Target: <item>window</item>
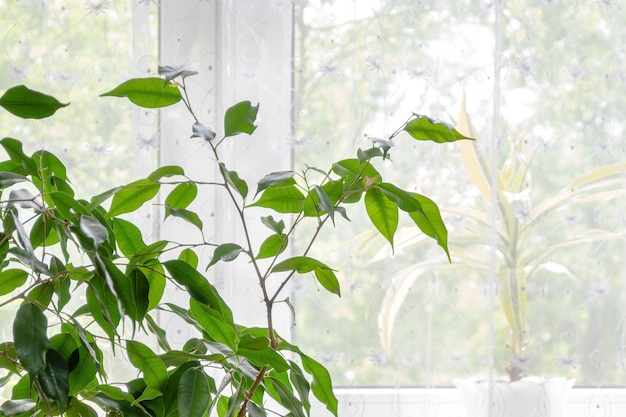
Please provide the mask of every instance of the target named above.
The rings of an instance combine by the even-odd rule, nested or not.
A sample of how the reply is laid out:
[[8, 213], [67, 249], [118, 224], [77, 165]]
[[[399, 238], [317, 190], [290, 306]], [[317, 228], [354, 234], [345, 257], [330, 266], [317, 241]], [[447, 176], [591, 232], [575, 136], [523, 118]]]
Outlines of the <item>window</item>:
[[[256, 179], [259, 173], [308, 163], [325, 169], [329, 153], [353, 157], [355, 148], [369, 146], [363, 135], [387, 136], [414, 111], [473, 128], [476, 148], [404, 142], [391, 149], [393, 163], [381, 167], [387, 176], [402, 176], [412, 190], [435, 197], [449, 225], [452, 264], [434, 243], [425, 241], [402, 225], [392, 255], [386, 243], [368, 234], [345, 237], [329, 229], [324, 247], [336, 254], [335, 264], [342, 269], [343, 299], [316, 292], [313, 283], [303, 280], [291, 288], [300, 313], [292, 330], [296, 341], [332, 370], [345, 415], [459, 415], [459, 394], [449, 387], [452, 376], [502, 374], [508, 360], [506, 345], [513, 342], [498, 298], [508, 290], [499, 270], [507, 261], [528, 278], [518, 289], [527, 294], [524, 337], [529, 347], [512, 359], [529, 374], [575, 376], [578, 387], [570, 402], [571, 415], [622, 415], [626, 402], [623, 387], [626, 383], [626, 276], [624, 272], [624, 88], [626, 69], [624, 50], [624, 9], [616, 2], [517, 1], [495, 2], [455, 1], [194, 1], [122, 1], [0, 3], [5, 26], [2, 87], [23, 82], [63, 98], [66, 82], [79, 87], [84, 79], [97, 78], [102, 89], [83, 93], [91, 98], [130, 75], [154, 74], [157, 63], [188, 66], [202, 74], [190, 80], [203, 118], [210, 123], [230, 104], [245, 99], [261, 102], [259, 142], [235, 144], [247, 156], [231, 163], [241, 176]], [[80, 114], [68, 115], [68, 121], [83, 120], [84, 133], [70, 132], [82, 140], [68, 140], [67, 125], [37, 127], [59, 133], [58, 138], [26, 125], [15, 135], [50, 139], [36, 144], [62, 152], [65, 146], [85, 152], [74, 164], [95, 164], [116, 183], [149, 170], [151, 164], [185, 164], [187, 172], [205, 172], [207, 155], [199, 143], [188, 140], [190, 121], [174, 110], [159, 115], [141, 110], [134, 113], [133, 124], [120, 123], [119, 102], [107, 101], [85, 112], [78, 95], [66, 98]], [[256, 325], [255, 294], [235, 274], [216, 277], [218, 287], [227, 292], [240, 321]], [[205, 195], [199, 211], [217, 224], [228, 223], [229, 213], [213, 195]], [[102, 175], [79, 179], [88, 190], [106, 188]], [[175, 322], [163, 324], [185, 341], [185, 327]], [[485, 157], [484, 176], [472, 162], [474, 151]], [[185, 233], [185, 227], [169, 225], [157, 231], [162, 234]], [[293, 161], [276, 157], [275, 149], [293, 149]], [[484, 185], [502, 179], [500, 192], [492, 192]], [[285, 308], [283, 328], [290, 329], [290, 312]], [[365, 221], [366, 214], [350, 213], [353, 222]], [[320, 327], [320, 311], [329, 319]], [[145, 227], [154, 228], [146, 212]], [[105, 164], [103, 155], [115, 156]]]

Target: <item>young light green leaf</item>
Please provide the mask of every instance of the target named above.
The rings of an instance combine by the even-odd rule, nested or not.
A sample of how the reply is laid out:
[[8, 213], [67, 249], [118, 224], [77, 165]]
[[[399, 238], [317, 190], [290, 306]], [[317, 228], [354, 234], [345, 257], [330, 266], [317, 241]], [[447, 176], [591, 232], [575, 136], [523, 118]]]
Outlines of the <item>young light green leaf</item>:
[[233, 350], [237, 347], [238, 337], [236, 331], [232, 324], [226, 323], [218, 318], [215, 311], [206, 305], [192, 299], [190, 302], [190, 314], [192, 318], [196, 320], [209, 337], [211, 341], [221, 343]]
[[164, 177], [181, 176], [185, 175], [183, 167], [177, 166], [162, 166], [153, 171], [148, 177], [149, 181], [156, 182], [160, 180], [160, 179]]
[[150, 77], [148, 78], [138, 78], [127, 80], [113, 89], [101, 95], [102, 96], [127, 97], [132, 103], [145, 108], [160, 108], [172, 105], [183, 99], [178, 87], [169, 83], [164, 84], [164, 80], [157, 77]]
[[193, 367], [185, 371], [180, 378], [178, 389], [178, 395], [177, 399], [178, 409], [178, 415], [181, 417], [202, 417], [207, 409], [211, 401], [210, 390], [207, 377], [201, 367]]
[[178, 257], [178, 259], [183, 261], [187, 263], [193, 267], [193, 268], [197, 268], [199, 263], [199, 258], [196, 252], [189, 248], [187, 248], [182, 250]]
[[28, 275], [25, 270], [17, 269], [6, 269], [1, 271], [0, 272], [0, 296], [8, 294], [24, 284], [26, 282]]
[[33, 379], [46, 367], [46, 353], [50, 347], [50, 341], [47, 336], [47, 318], [37, 306], [31, 303], [24, 303], [17, 311], [13, 324], [13, 335], [16, 353], [22, 365]]
[[290, 185], [290, 186], [266, 189], [258, 200], [252, 204], [250, 204], [251, 207], [255, 206], [269, 208], [280, 213], [299, 213], [304, 207], [305, 198], [301, 191], [294, 185]]
[[219, 166], [222, 174], [227, 184], [237, 191], [242, 197], [245, 200], [248, 194], [248, 186], [246, 182], [240, 178], [237, 172], [228, 170], [223, 163], [220, 163]]
[[59, 109], [69, 105], [69, 103], [62, 103], [52, 96], [30, 89], [22, 84], [8, 89], [0, 98], [0, 105], [14, 115], [23, 118], [43, 119], [52, 115]]
[[272, 272], [278, 272], [295, 271], [301, 274], [307, 273], [313, 271], [317, 269], [322, 269], [331, 270], [331, 268], [325, 264], [313, 258], [305, 256], [297, 256], [295, 257], [289, 258], [277, 264], [272, 268]]
[[147, 386], [151, 387], [162, 393], [168, 378], [167, 368], [161, 359], [147, 346], [140, 342], [131, 340], [127, 340], [126, 345], [129, 358], [132, 364], [143, 373], [143, 378]]
[[141, 207], [144, 203], [155, 197], [159, 190], [160, 184], [147, 179], [140, 179], [124, 186], [115, 192], [107, 217], [113, 217], [122, 214], [134, 211]]
[[252, 134], [256, 128], [255, 123], [259, 107], [259, 105], [253, 106], [250, 101], [242, 101], [229, 108], [226, 112], [224, 118], [224, 136], [227, 137], [236, 135], [242, 133]]
[[387, 198], [381, 190], [377, 188], [370, 188], [365, 195], [365, 205], [368, 216], [375, 227], [389, 242], [393, 250], [393, 239], [398, 226], [398, 207], [396, 203]]
[[[295, 171], [278, 171], [280, 172], [275, 172], [265, 175], [262, 179], [258, 181], [257, 189], [255, 195], [255, 196], [267, 188], [277, 185], [290, 185], [295, 184], [295, 180], [292, 180], [294, 175], [295, 175]], [[288, 180], [292, 181], [287, 182]]]
[[170, 192], [165, 200], [165, 204], [170, 207], [177, 208], [185, 209], [193, 202], [197, 195], [197, 185], [192, 182], [186, 182], [179, 184]]
[[288, 236], [280, 234], [275, 234], [268, 237], [261, 245], [257, 255], [256, 255], [255, 259], [262, 259], [274, 257], [283, 252], [287, 248], [288, 244]]
[[243, 250], [243, 249], [240, 245], [232, 243], [226, 243], [218, 246], [215, 250], [212, 258], [206, 269], [208, 270], [210, 267], [219, 261], [229, 262], [235, 260]]
[[46, 354], [46, 365], [42, 372], [38, 375], [38, 379], [45, 394], [55, 402], [61, 413], [65, 411], [65, 405], [69, 392], [69, 375], [68, 366], [65, 360], [61, 354], [53, 349], [49, 349]]
[[464, 139], [473, 140], [472, 138], [465, 136], [459, 132], [450, 124], [421, 115], [414, 115], [415, 117], [406, 124], [403, 129], [405, 131], [411, 136], [418, 140], [424, 140], [433, 141], [439, 143], [453, 142]]
[[146, 245], [142, 237], [141, 230], [133, 223], [120, 218], [113, 218], [112, 223], [113, 231], [115, 235], [116, 242], [119, 247], [121, 252], [128, 258], [130, 258], [146, 247]]
[[316, 398], [325, 405], [330, 412], [337, 416], [338, 401], [334, 394], [330, 375], [326, 368], [316, 361], [299, 351], [304, 370], [312, 376], [313, 380], [311, 386], [313, 392]]
[[329, 269], [318, 268], [314, 270], [315, 276], [318, 282], [328, 291], [341, 297], [340, 285], [338, 280], [333, 271]]

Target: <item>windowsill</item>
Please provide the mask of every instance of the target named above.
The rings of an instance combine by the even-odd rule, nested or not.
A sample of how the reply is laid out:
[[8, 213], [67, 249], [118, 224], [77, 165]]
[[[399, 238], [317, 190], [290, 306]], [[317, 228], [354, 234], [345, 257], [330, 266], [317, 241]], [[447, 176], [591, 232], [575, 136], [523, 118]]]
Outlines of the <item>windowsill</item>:
[[[461, 399], [461, 393], [455, 388], [433, 388], [429, 389], [415, 388], [340, 388], [335, 390], [337, 396], [339, 400], [339, 417], [353, 416], [364, 417], [395, 416], [402, 417], [464, 417]], [[626, 416], [626, 388], [573, 388], [568, 395], [565, 417], [587, 417], [591, 416], [612, 417], [619, 417]], [[311, 417], [324, 417], [332, 415], [320, 404], [313, 404]]]

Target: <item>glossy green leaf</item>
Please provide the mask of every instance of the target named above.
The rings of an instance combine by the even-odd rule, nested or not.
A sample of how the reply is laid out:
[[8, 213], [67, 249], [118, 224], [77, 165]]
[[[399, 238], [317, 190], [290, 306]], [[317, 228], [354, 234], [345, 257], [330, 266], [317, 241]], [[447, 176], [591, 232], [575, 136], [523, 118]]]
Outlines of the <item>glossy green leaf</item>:
[[18, 399], [16, 400], [7, 400], [0, 404], [0, 415], [5, 416], [15, 416], [23, 414], [32, 410], [36, 407], [37, 403], [30, 399]]
[[164, 351], [171, 351], [172, 349], [167, 339], [167, 334], [165, 330], [159, 326], [153, 318], [149, 314], [144, 317], [146, 322], [147, 328], [153, 335], [155, 335], [160, 348]]
[[183, 209], [186, 208], [193, 202], [197, 195], [197, 185], [192, 182], [186, 182], [177, 185], [168, 195], [165, 200], [166, 206], [174, 208], [179, 208]]
[[294, 394], [291, 388], [287, 386], [282, 382], [277, 379], [269, 376], [266, 380], [266, 384], [268, 384], [278, 393], [278, 402], [291, 412], [289, 413], [294, 417], [307, 417], [302, 403]]
[[240, 178], [237, 172], [228, 170], [223, 163], [219, 163], [220, 171], [228, 185], [237, 191], [240, 196], [245, 200], [248, 194], [248, 186], [246, 182]]
[[197, 213], [186, 209], [167, 207], [167, 210], [170, 215], [175, 217], [180, 218], [194, 225], [201, 231], [203, 230], [203, 223], [198, 214]]
[[151, 77], [147, 78], [138, 78], [127, 80], [113, 89], [101, 95], [102, 96], [127, 97], [133, 103], [139, 106], [147, 108], [160, 108], [170, 106], [182, 100], [182, 96], [179, 90], [175, 85], [168, 83], [164, 84], [164, 80], [157, 77]]
[[367, 213], [372, 223], [376, 228], [389, 242], [392, 247], [394, 246], [393, 239], [398, 226], [398, 221], [399, 217], [398, 212], [398, 207], [396, 203], [387, 198], [381, 190], [377, 188], [370, 188], [365, 195], [365, 205]]
[[265, 207], [280, 213], [298, 213], [304, 208], [305, 197], [295, 184], [290, 186], [275, 188], [270, 188], [266, 189], [258, 200], [249, 206]]
[[[134, 320], [137, 321], [141, 319], [137, 307], [135, 296], [135, 284], [132, 279], [121, 271], [110, 259], [105, 258], [101, 260], [104, 265], [107, 283], [109, 288], [115, 297], [117, 302], [121, 304], [124, 313]], [[147, 297], [147, 293], [142, 295]]]
[[187, 263], [193, 267], [193, 268], [197, 268], [199, 263], [199, 258], [196, 252], [190, 248], [186, 248], [181, 251], [178, 257], [178, 259], [183, 261]]
[[201, 367], [193, 367], [185, 371], [180, 378], [178, 389], [178, 396], [177, 400], [179, 417], [203, 417], [209, 405], [211, 398], [207, 377]]
[[387, 183], [382, 183], [377, 186], [383, 193], [386, 197], [394, 201], [401, 210], [408, 212], [414, 212], [418, 211], [421, 212], [422, 208], [417, 199], [410, 193], [401, 189], [393, 184]]
[[54, 287], [53, 283], [49, 281], [46, 281], [39, 284], [29, 291], [27, 295], [27, 299], [35, 304], [40, 308], [48, 307], [52, 299], [54, 292]]
[[22, 143], [18, 140], [13, 138], [5, 137], [0, 142], [0, 146], [2, 146], [5, 150], [12, 161], [20, 165], [24, 171], [24, 172], [17, 173], [37, 176], [37, 166], [34, 160], [30, 157], [26, 155], [23, 151]]
[[69, 394], [69, 373], [65, 359], [58, 352], [53, 349], [49, 349], [46, 354], [46, 365], [44, 369], [38, 376], [39, 381], [44, 392], [49, 398], [53, 399], [60, 411], [64, 412], [66, 400]]
[[343, 178], [345, 178], [351, 181], [358, 177], [366, 179], [370, 179], [372, 183], [377, 184], [382, 182], [380, 173], [370, 164], [367, 162], [359, 162], [358, 159], [346, 159], [335, 163], [332, 167], [333, 172]]
[[289, 241], [287, 235], [274, 234], [265, 239], [261, 245], [258, 253], [255, 258], [258, 259], [262, 259], [274, 257], [283, 252], [288, 246]]
[[317, 280], [326, 290], [341, 297], [340, 285], [338, 280], [334, 273], [331, 269], [327, 269], [317, 268], [314, 272]]
[[307, 273], [313, 271], [317, 269], [323, 269], [332, 270], [327, 265], [313, 258], [305, 256], [298, 256], [289, 258], [277, 264], [272, 268], [272, 272], [278, 272], [295, 271], [301, 274]]
[[150, 294], [150, 284], [145, 274], [138, 268], [134, 268], [127, 274], [130, 280], [135, 308], [136, 313], [135, 320], [141, 323], [148, 310], [150, 302], [149, 296]]
[[252, 134], [256, 128], [255, 123], [259, 107], [259, 105], [253, 106], [250, 101], [242, 101], [227, 109], [224, 118], [224, 136], [227, 137], [236, 135], [242, 133]]
[[89, 405], [81, 401], [75, 397], [71, 397], [70, 404], [67, 410], [65, 415], [68, 417], [99, 417], [95, 409]]
[[115, 235], [115, 240], [121, 251], [126, 257], [130, 258], [137, 254], [141, 250], [147, 246], [143, 240], [141, 230], [133, 223], [120, 218], [113, 218], [111, 221], [113, 230]]
[[159, 190], [160, 184], [147, 179], [141, 179], [124, 186], [115, 192], [110, 208], [107, 214], [108, 217], [113, 217], [122, 214], [135, 211], [141, 207], [145, 203], [155, 197]]
[[322, 187], [315, 185], [314, 189], [317, 196], [318, 203], [322, 210], [328, 214], [334, 225], [334, 218], [335, 210], [334, 205], [331, 201], [329, 197], [323, 189]]
[[0, 105], [5, 109], [14, 115], [23, 118], [43, 119], [52, 115], [60, 108], [68, 106], [70, 103], [62, 103], [54, 97], [31, 89], [23, 85], [19, 85], [8, 89], [0, 98]]
[[86, 292], [86, 298], [89, 309], [89, 313], [111, 340], [115, 339], [117, 325], [119, 324], [121, 317], [118, 306], [118, 300], [110, 289], [104, 284], [104, 280], [98, 276], [94, 276], [91, 280]]
[[275, 350], [268, 346], [262, 349], [255, 349], [241, 348], [237, 349], [236, 354], [244, 357], [251, 363], [257, 367], [261, 367], [267, 365], [278, 372], [283, 372], [289, 369], [289, 366], [285, 359]]
[[92, 241], [95, 247], [99, 246], [103, 243], [108, 240], [108, 232], [105, 226], [100, 223], [95, 217], [84, 215], [80, 217], [79, 224], [80, 231], [84, 234], [83, 235]]
[[212, 341], [224, 344], [233, 350], [236, 348], [238, 340], [237, 333], [232, 324], [224, 323], [216, 312], [206, 305], [192, 299], [190, 302], [190, 314], [192, 318], [196, 320]]
[[409, 212], [411, 218], [424, 234], [436, 240], [437, 244], [443, 248], [450, 262], [451, 260], [448, 248], [448, 234], [447, 229], [443, 221], [439, 208], [435, 202], [423, 195], [415, 193], [411, 193], [413, 197], [418, 200], [422, 209], [421, 211]]
[[73, 396], [88, 386], [96, 381], [96, 376], [98, 368], [94, 359], [87, 349], [82, 346], [75, 350], [75, 355], [77, 355], [78, 359], [74, 366], [70, 371], [68, 381], [69, 379], [69, 395]]
[[444, 122], [421, 115], [415, 115], [415, 117], [404, 126], [403, 130], [407, 132], [412, 137], [418, 140], [426, 140], [441, 143], [452, 142], [465, 139], [473, 140], [471, 138], [467, 137], [458, 132], [453, 126]]
[[78, 213], [86, 215], [87, 211], [84, 206], [83, 206], [70, 195], [64, 192], [56, 191], [49, 194], [48, 195], [51, 200], [60, 214], [64, 219], [70, 219], [74, 213]]
[[0, 295], [4, 295], [8, 294], [24, 284], [28, 278], [28, 274], [25, 270], [17, 269], [7, 269], [0, 271]]
[[46, 353], [50, 346], [50, 341], [47, 336], [47, 318], [37, 306], [31, 303], [25, 303], [18, 308], [13, 324], [13, 335], [16, 352], [21, 364], [27, 371], [32, 378], [39, 374], [46, 367]]
[[161, 359], [147, 346], [140, 342], [131, 340], [127, 340], [126, 345], [129, 358], [132, 364], [143, 373], [143, 377], [146, 385], [162, 393], [168, 378], [167, 368]]
[[137, 265], [137, 269], [142, 272], [147, 280], [149, 289], [148, 292], [148, 302], [147, 311], [154, 309], [160, 302], [165, 291], [166, 284], [166, 280], [163, 267], [158, 259], [147, 259], [144, 264]]
[[196, 300], [206, 305], [219, 312], [223, 321], [227, 323], [232, 323], [233, 319], [230, 309], [221, 297], [216, 289], [210, 284], [206, 278], [195, 269], [188, 264], [180, 260], [170, 260], [162, 263], [171, 275], [174, 280], [186, 287], [191, 297]]
[[57, 244], [59, 241], [59, 237], [54, 228], [56, 221], [50, 212], [45, 212], [36, 218], [30, 232], [30, 240], [34, 249], [43, 246], [48, 247]]
[[326, 368], [316, 361], [308, 356], [299, 352], [304, 370], [312, 376], [313, 380], [311, 386], [312, 392], [319, 401], [326, 405], [327, 409], [336, 416], [337, 416], [338, 401], [333, 391], [332, 382], [330, 375]]
[[286, 186], [295, 184], [295, 180], [293, 180], [295, 173], [294, 171], [278, 171], [280, 172], [275, 172], [265, 175], [262, 179], [258, 181], [257, 185], [257, 189], [255, 195], [257, 195], [264, 190], [268, 188], [273, 186], [280, 185]]
[[308, 415], [310, 411], [310, 403], [309, 399], [310, 389], [310, 384], [304, 375], [303, 371], [300, 368], [295, 362], [289, 361], [290, 368], [289, 378], [293, 386], [297, 392], [299, 397], [302, 403]]
[[218, 245], [213, 254], [213, 256], [206, 269], [209, 269], [211, 266], [220, 261], [229, 262], [235, 260], [243, 250], [243, 249], [240, 245], [232, 243], [227, 243]]

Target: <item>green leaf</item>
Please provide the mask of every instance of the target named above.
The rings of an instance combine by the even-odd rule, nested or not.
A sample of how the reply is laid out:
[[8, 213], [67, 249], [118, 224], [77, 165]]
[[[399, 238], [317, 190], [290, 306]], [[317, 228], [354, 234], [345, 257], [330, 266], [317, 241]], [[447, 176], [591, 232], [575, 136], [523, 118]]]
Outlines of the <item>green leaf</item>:
[[8, 269], [0, 271], [0, 295], [4, 295], [8, 294], [24, 284], [26, 282], [28, 275], [26, 271], [19, 269]]
[[350, 182], [358, 177], [371, 180], [375, 184], [382, 182], [380, 173], [368, 162], [359, 162], [358, 159], [345, 159], [332, 165], [332, 171], [341, 177], [346, 179]]
[[71, 397], [70, 404], [66, 412], [66, 417], [98, 417], [98, 413], [96, 412], [94, 408], [87, 404], [80, 401], [75, 397]]
[[227, 137], [236, 135], [242, 133], [252, 134], [256, 128], [255, 123], [259, 107], [260, 105], [252, 106], [250, 101], [242, 101], [229, 108], [226, 112], [224, 118], [224, 136]]
[[187, 263], [193, 267], [193, 268], [197, 268], [198, 267], [199, 259], [197, 253], [193, 250], [189, 248], [187, 248], [182, 250], [178, 257], [178, 259], [183, 261]]
[[291, 412], [290, 414], [294, 417], [306, 417], [306, 416], [302, 402], [293, 394], [293, 390], [277, 379], [271, 377], [267, 377], [266, 382], [277, 392], [279, 403]]
[[156, 77], [150, 77], [148, 78], [135, 78], [124, 82], [108, 92], [100, 95], [103, 96], [126, 97], [133, 103], [139, 106], [147, 108], [160, 108], [172, 105], [183, 99], [178, 88], [174, 85], [168, 83], [164, 85], [163, 79]]
[[295, 184], [295, 180], [293, 180], [295, 173], [294, 171], [278, 171], [280, 172], [275, 172], [265, 175], [262, 179], [258, 181], [257, 188], [255, 195], [257, 195], [264, 190], [270, 187], [278, 185], [290, 185]]
[[332, 270], [328, 269], [317, 268], [315, 271], [315, 276], [318, 282], [328, 291], [341, 297], [340, 286], [339, 282], [337, 278]]
[[377, 157], [383, 157], [386, 155], [386, 151], [384, 154], [380, 147], [374, 147], [366, 150], [358, 149], [357, 153], [357, 157], [359, 162], [365, 162]]
[[30, 175], [37, 176], [37, 166], [33, 159], [24, 153], [22, 148], [22, 144], [19, 140], [12, 138], [6, 137], [0, 140], [0, 144], [5, 150], [13, 162], [19, 164], [23, 169], [25, 174]]
[[95, 382], [98, 368], [95, 360], [89, 352], [89, 351], [82, 346], [75, 350], [73, 354], [78, 356], [78, 361], [70, 371], [69, 376], [69, 394], [67, 395], [73, 396], [89, 385]]
[[263, 259], [267, 258], [274, 257], [283, 252], [288, 246], [288, 236], [279, 234], [275, 234], [268, 237], [261, 245], [258, 253], [254, 259]]
[[38, 376], [39, 381], [44, 392], [48, 397], [54, 400], [62, 414], [64, 412], [66, 400], [69, 394], [69, 374], [67, 364], [64, 358], [56, 350], [49, 349], [46, 354], [46, 367]]
[[159, 190], [160, 184], [147, 179], [141, 179], [124, 186], [115, 192], [107, 217], [113, 217], [118, 215], [135, 211], [148, 201], [155, 197]]
[[308, 415], [310, 411], [310, 400], [309, 402], [310, 385], [303, 372], [300, 368], [295, 362], [289, 361], [290, 367], [289, 378], [292, 384], [298, 393], [299, 396]]
[[52, 299], [54, 291], [54, 287], [53, 282], [48, 281], [40, 283], [36, 286], [30, 291], [28, 292], [27, 299], [32, 302], [36, 304], [40, 308], [44, 308], [48, 307]]
[[14, 343], [10, 342], [4, 342], [0, 344], [0, 369], [7, 369], [10, 373], [19, 374], [19, 370], [16, 364], [17, 360]]
[[439, 246], [441, 246], [445, 252], [450, 262], [451, 260], [448, 248], [448, 234], [447, 229], [442, 219], [440, 211], [436, 203], [427, 197], [416, 193], [410, 194], [417, 200], [418, 200], [422, 209], [421, 211], [408, 212], [411, 218], [424, 234], [436, 240]]
[[421, 115], [415, 115], [415, 117], [404, 126], [403, 130], [410, 134], [409, 135], [418, 140], [424, 140], [433, 141], [439, 143], [453, 142], [464, 139], [473, 140], [472, 138], [464, 136], [460, 133], [450, 124]]
[[174, 208], [186, 209], [192, 201], [193, 202], [197, 195], [197, 185], [192, 182], [186, 182], [177, 185], [168, 195], [165, 201], [166, 206]]
[[0, 173], [0, 187], [4, 188], [15, 184], [28, 181], [28, 178], [22, 175], [12, 172], [8, 172], [4, 171]]
[[99, 246], [103, 243], [108, 240], [108, 232], [105, 226], [104, 226], [94, 217], [84, 215], [80, 217], [79, 224], [80, 231], [88, 238], [92, 241], [95, 247]]
[[365, 205], [367, 213], [371, 221], [376, 228], [389, 242], [393, 250], [393, 240], [398, 224], [398, 207], [396, 203], [387, 198], [381, 190], [377, 188], [370, 188], [365, 195]]
[[171, 207], [167, 207], [167, 211], [168, 211], [170, 215], [175, 217], [180, 218], [192, 224], [198, 228], [202, 233], [203, 227], [203, 223], [198, 214], [195, 212], [185, 209], [175, 208]]
[[277, 212], [282, 213], [299, 213], [304, 207], [305, 198], [301, 191], [294, 185], [276, 188], [270, 188], [266, 189], [258, 200], [249, 206], [263, 207], [272, 209]]
[[272, 272], [284, 272], [293, 270], [301, 274], [307, 273], [313, 271], [317, 269], [321, 269], [332, 270], [327, 265], [313, 258], [305, 256], [298, 256], [289, 258], [277, 264], [272, 268]]
[[117, 245], [119, 246], [121, 252], [128, 258], [130, 258], [137, 254], [141, 250], [147, 246], [143, 240], [141, 230], [131, 222], [120, 218], [113, 218], [111, 222]]
[[22, 365], [33, 379], [46, 367], [46, 353], [50, 346], [50, 341], [47, 336], [47, 318], [37, 306], [31, 303], [24, 303], [17, 311], [13, 324], [13, 335], [16, 353]]
[[334, 206], [329, 197], [326, 193], [321, 187], [316, 185], [314, 189], [317, 194], [318, 202], [319, 205], [330, 217], [334, 225], [334, 217], [335, 211]]
[[132, 294], [135, 306], [136, 315], [135, 320], [139, 322], [143, 321], [149, 307], [150, 301], [149, 297], [150, 293], [150, 284], [145, 274], [138, 268], [135, 268], [130, 271], [128, 275], [131, 282]]
[[219, 312], [223, 321], [230, 324], [233, 322], [232, 313], [229, 307], [220, 296], [217, 290], [209, 283], [207, 279], [194, 268], [183, 261], [179, 260], [170, 260], [162, 263], [171, 275], [174, 280], [186, 287], [191, 297], [196, 300], [206, 305]]
[[54, 204], [56, 209], [57, 209], [64, 219], [71, 219], [72, 212], [79, 213], [86, 215], [87, 211], [74, 197], [64, 192], [59, 191], [55, 191], [48, 194], [49, 197]]
[[52, 96], [30, 89], [22, 84], [8, 89], [0, 98], [0, 105], [14, 115], [23, 118], [43, 119], [52, 115], [60, 108], [68, 106], [70, 103], [62, 103]]
[[164, 177], [181, 176], [185, 175], [183, 167], [173, 165], [175, 166], [163, 166], [158, 168], [151, 173], [148, 177], [149, 181], [156, 182], [160, 180], [160, 179]]
[[8, 400], [4, 402], [0, 405], [0, 415], [5, 416], [16, 416], [27, 412], [31, 410], [36, 407], [37, 403], [30, 399], [20, 399], [16, 400]]
[[422, 211], [422, 208], [417, 199], [410, 193], [401, 189], [393, 184], [387, 183], [382, 183], [377, 186], [385, 195], [388, 198], [394, 201], [398, 206], [402, 210], [408, 212]]
[[280, 235], [282, 235], [285, 228], [285, 224], [283, 220], [277, 221], [270, 215], [271, 216], [261, 217], [261, 219], [262, 223], [270, 229]]
[[209, 386], [207, 377], [202, 368], [194, 367], [185, 371], [180, 378], [178, 389], [178, 396], [177, 400], [179, 417], [202, 417], [207, 409], [211, 399]]
[[158, 326], [156, 322], [150, 315], [146, 315], [145, 318], [147, 324], [147, 328], [150, 332], [156, 336], [159, 346], [163, 350], [168, 352], [172, 350], [167, 339], [167, 334], [165, 330]]
[[224, 244], [220, 244], [214, 251], [213, 256], [206, 269], [208, 270], [210, 267], [219, 261], [229, 262], [235, 260], [243, 250], [243, 249], [240, 245], [232, 243], [228, 243]]
[[237, 349], [236, 354], [244, 357], [252, 364], [260, 368], [266, 365], [269, 366], [278, 372], [283, 372], [289, 369], [289, 366], [285, 359], [275, 350], [268, 346], [262, 349], [253, 349], [241, 348]]
[[149, 348], [145, 345], [143, 343], [131, 340], [127, 340], [126, 345], [129, 358], [132, 364], [143, 373], [143, 377], [146, 384], [159, 392], [163, 392], [168, 376], [166, 367], [162, 360]]
[[313, 380], [311, 386], [313, 392], [316, 398], [325, 405], [330, 412], [337, 416], [338, 401], [334, 394], [330, 375], [326, 368], [316, 361], [299, 351], [304, 370], [312, 376]]
[[191, 317], [195, 319], [206, 333], [211, 340], [215, 342], [222, 343], [234, 350], [237, 345], [238, 339], [236, 331], [232, 324], [227, 324], [219, 318], [219, 313], [207, 306], [192, 299], [190, 302], [190, 311]]
[[240, 178], [237, 172], [228, 170], [222, 162], [219, 165], [221, 173], [228, 184], [230, 186], [238, 192], [241, 197], [245, 200], [248, 194], [248, 186], [246, 182]]

